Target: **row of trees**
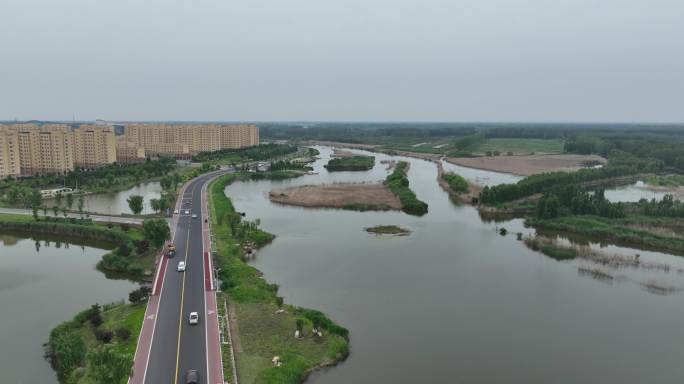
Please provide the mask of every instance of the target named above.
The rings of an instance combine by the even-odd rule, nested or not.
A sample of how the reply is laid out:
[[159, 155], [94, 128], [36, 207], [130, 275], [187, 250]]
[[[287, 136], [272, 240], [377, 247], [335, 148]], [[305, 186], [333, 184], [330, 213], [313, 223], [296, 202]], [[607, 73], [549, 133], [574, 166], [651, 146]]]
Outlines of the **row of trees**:
[[636, 212], [645, 215], [650, 216], [673, 217], [684, 217], [684, 204], [681, 200], [676, 200], [673, 195], [667, 194], [661, 200], [651, 199], [653, 200], [642, 199], [637, 203], [635, 208]]
[[621, 203], [613, 203], [607, 200], [602, 189], [597, 190], [592, 193], [583, 190], [575, 186], [570, 186], [566, 187], [559, 187], [550, 192], [544, 194], [537, 204], [536, 214], [538, 218], [545, 219], [550, 219], [569, 214], [580, 215], [593, 215], [610, 218], [617, 218], [625, 216], [625, 204]]
[[152, 178], [163, 176], [171, 171], [175, 166], [175, 159], [164, 157], [154, 161], [149, 159], [141, 164], [113, 164], [92, 169], [84, 169], [78, 168], [65, 174], [51, 174], [39, 175], [17, 179], [10, 178], [0, 181], [0, 193], [14, 186], [20, 186], [33, 189], [45, 189], [58, 186], [70, 186], [74, 188], [89, 190], [96, 190], [109, 189], [113, 187], [135, 183]]
[[[150, 208], [156, 213], [161, 213], [168, 209], [172, 208], [172, 205], [174, 201], [173, 197], [170, 193], [166, 192], [162, 192], [160, 198], [156, 199], [150, 199]], [[137, 215], [141, 214], [144, 209], [144, 197], [140, 195], [132, 195], [127, 198], [128, 206], [132, 213]]]
[[428, 209], [428, 204], [418, 199], [414, 192], [409, 187], [409, 181], [407, 177], [407, 173], [409, 164], [404, 161], [399, 161], [394, 170], [386, 179], [384, 183], [394, 195], [398, 197], [401, 202], [403, 211], [410, 214], [417, 215], [423, 215], [427, 213]]
[[607, 166], [596, 169], [583, 169], [576, 172], [559, 172], [545, 173], [529, 176], [514, 184], [503, 184], [491, 187], [485, 187], [480, 195], [480, 203], [491, 205], [512, 201], [539, 193], [543, 193], [557, 186], [578, 186], [583, 183], [615, 177], [638, 174], [645, 172], [656, 172], [662, 169], [662, 164], [657, 161], [642, 159], [622, 153], [610, 158]]
[[228, 158], [238, 161], [238, 160], [261, 161], [288, 155], [297, 152], [298, 148], [296, 145], [284, 144], [277, 144], [271, 143], [252, 147], [235, 149], [227, 149], [210, 152], [203, 152], [193, 156], [193, 161], [200, 162], [205, 162], [215, 160], [220, 160]]

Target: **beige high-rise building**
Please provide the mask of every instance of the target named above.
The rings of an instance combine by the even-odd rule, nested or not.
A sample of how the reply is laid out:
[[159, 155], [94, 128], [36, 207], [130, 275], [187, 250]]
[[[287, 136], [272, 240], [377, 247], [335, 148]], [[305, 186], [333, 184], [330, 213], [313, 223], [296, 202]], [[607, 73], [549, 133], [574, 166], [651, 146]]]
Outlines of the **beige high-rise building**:
[[120, 136], [116, 138], [116, 159], [117, 163], [122, 164], [138, 163], [145, 161], [146, 155], [144, 147], [136, 145], [136, 143], [129, 140], [124, 136]]
[[67, 125], [45, 125], [40, 127], [30, 124], [17, 124], [8, 127], [11, 131], [16, 132], [19, 151], [20, 174], [23, 176], [52, 173], [62, 173], [70, 171], [74, 169], [73, 148], [73, 136]]
[[116, 141], [114, 131], [112, 127], [100, 125], [83, 125], [73, 131], [74, 162], [74, 166], [84, 168], [92, 168], [114, 163], [117, 161]]
[[124, 134], [127, 140], [139, 146], [144, 147], [147, 154], [162, 155], [190, 155], [202, 152], [208, 152], [231, 148], [240, 148], [259, 145], [258, 127], [251, 125], [187, 124], [134, 124], [125, 126]]
[[18, 134], [4, 126], [0, 126], [0, 179], [4, 179], [8, 177], [17, 177], [21, 175], [21, 171], [19, 157], [19, 149]]

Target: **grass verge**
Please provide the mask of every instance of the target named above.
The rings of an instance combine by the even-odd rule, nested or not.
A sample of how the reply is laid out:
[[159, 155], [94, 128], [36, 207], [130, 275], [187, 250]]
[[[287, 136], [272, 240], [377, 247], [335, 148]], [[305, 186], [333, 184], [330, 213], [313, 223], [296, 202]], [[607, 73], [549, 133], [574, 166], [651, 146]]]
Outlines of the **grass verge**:
[[[233, 343], [236, 354], [237, 374], [241, 383], [300, 383], [310, 371], [318, 367], [334, 364], [348, 355], [348, 331], [334, 323], [321, 312], [299, 308], [285, 304], [277, 294], [278, 287], [263, 279], [260, 272], [243, 261], [245, 247], [261, 247], [273, 240], [274, 236], [258, 229], [257, 223], [244, 221], [240, 215], [236, 213], [231, 201], [224, 193], [225, 186], [247, 175], [226, 175], [215, 180], [209, 187], [210, 217], [217, 248], [216, 262], [220, 269], [221, 291], [218, 295], [219, 304], [227, 299], [232, 325]], [[276, 367], [271, 360], [276, 356], [280, 357], [281, 365]], [[224, 369], [230, 369], [230, 362], [224, 359]], [[298, 328], [302, 337], [294, 338], [295, 332]], [[225, 372], [226, 377], [230, 377], [231, 372]], [[314, 328], [322, 334], [314, 333]]]

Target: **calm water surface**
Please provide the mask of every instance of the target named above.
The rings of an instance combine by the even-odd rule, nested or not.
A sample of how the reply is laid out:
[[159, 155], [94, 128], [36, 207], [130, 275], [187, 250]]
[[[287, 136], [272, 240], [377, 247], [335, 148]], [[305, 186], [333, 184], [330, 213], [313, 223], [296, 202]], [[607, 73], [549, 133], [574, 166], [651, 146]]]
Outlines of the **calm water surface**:
[[36, 240], [0, 233], [0, 371], [2, 375], [1, 383], [57, 383], [56, 375], [44, 357], [42, 344], [47, 342], [50, 330], [60, 323], [70, 319], [78, 312], [95, 303], [108, 303], [127, 298], [127, 294], [137, 286], [127, 281], [106, 279], [104, 275], [95, 269], [95, 264], [107, 250], [95, 248], [96, 244], [82, 245], [43, 239]]
[[[84, 196], [85, 203], [84, 210], [88, 212], [117, 215], [126, 214], [132, 214], [127, 201], [128, 198], [133, 195], [140, 195], [144, 197], [143, 209], [142, 214], [150, 214], [154, 213], [151, 207], [150, 200], [160, 198], [162, 190], [161, 186], [159, 182], [148, 182], [139, 184], [127, 190], [116, 192], [107, 193], [89, 194]], [[48, 200], [46, 205], [50, 207], [54, 204], [54, 200]], [[75, 198], [73, 208], [76, 209], [78, 205], [77, 198]], [[63, 201], [62, 205], [66, 204]]]
[[[429, 213], [421, 218], [398, 212], [356, 212], [280, 206], [268, 202], [267, 192], [273, 188], [345, 181], [377, 181], [388, 175], [382, 163], [369, 172], [327, 172], [323, 167], [331, 151], [323, 146], [321, 159], [314, 164], [318, 174], [287, 181], [255, 181], [235, 183], [225, 189], [239, 210], [246, 212], [249, 218], [260, 218], [264, 229], [278, 235], [273, 244], [261, 250], [253, 263], [269, 281], [279, 284], [287, 302], [324, 311], [351, 331], [351, 354], [348, 360], [336, 367], [312, 374], [308, 382], [329, 384], [356, 383], [575, 383], [579, 382], [680, 383], [684, 377], [684, 365], [680, 363], [684, 342], [681, 321], [684, 316], [684, 294], [654, 295], [638, 284], [609, 284], [577, 273], [578, 262], [558, 262], [528, 249], [512, 235], [499, 236], [496, 228], [504, 226], [511, 232], [533, 233], [518, 220], [502, 223], [484, 223], [471, 206], [455, 206], [437, 184], [435, 164], [405, 157], [411, 164], [409, 177], [412, 189], [429, 205]], [[396, 224], [413, 230], [408, 237], [375, 237], [364, 232], [362, 228], [380, 224]], [[468, 169], [467, 179], [479, 178], [489, 184], [510, 181], [510, 176]], [[650, 277], [637, 271], [629, 272], [636, 282]], [[672, 284], [683, 284], [681, 275], [669, 275]], [[681, 260], [672, 256], [659, 254], [652, 257]], [[378, 161], [391, 157], [374, 153]], [[456, 166], [446, 166], [458, 172]]]

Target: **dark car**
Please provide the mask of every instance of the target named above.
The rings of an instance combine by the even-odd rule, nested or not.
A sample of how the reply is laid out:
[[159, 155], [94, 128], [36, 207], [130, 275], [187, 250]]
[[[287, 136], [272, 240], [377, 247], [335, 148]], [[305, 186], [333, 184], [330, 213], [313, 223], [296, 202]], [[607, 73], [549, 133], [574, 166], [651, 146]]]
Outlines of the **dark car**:
[[199, 372], [196, 370], [188, 370], [186, 374], [186, 379], [185, 383], [188, 384], [198, 384], [199, 382]]

